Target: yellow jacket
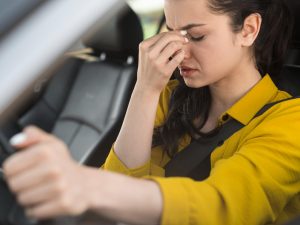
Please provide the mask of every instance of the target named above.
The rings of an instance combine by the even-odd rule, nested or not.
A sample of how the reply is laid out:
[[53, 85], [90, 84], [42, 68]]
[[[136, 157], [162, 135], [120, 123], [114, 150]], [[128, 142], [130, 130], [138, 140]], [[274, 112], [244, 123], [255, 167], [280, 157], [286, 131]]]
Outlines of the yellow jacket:
[[[266, 104], [290, 97], [287, 93], [278, 90], [267, 74], [254, 87], [219, 118], [220, 123], [227, 122], [222, 120], [226, 114], [242, 123], [245, 127], [226, 140], [224, 144], [214, 150], [211, 156], [211, 174], [205, 181], [195, 181], [189, 178], [178, 177], [165, 178], [163, 168], [170, 159], [162, 151], [161, 147], [152, 148], [151, 160], [143, 166], [135, 169], [128, 169], [118, 158], [112, 149], [103, 167], [105, 169], [137, 177], [145, 177], [158, 183], [162, 191], [164, 204], [161, 225], [245, 225], [274, 224], [282, 224], [300, 213], [300, 99], [289, 100], [275, 105], [260, 116], [253, 118], [258, 111]], [[165, 120], [168, 110], [168, 105], [171, 92], [178, 83], [171, 80], [168, 85], [162, 93], [160, 99], [155, 122], [156, 127]], [[181, 141], [179, 151], [190, 143], [191, 139], [187, 134]]]

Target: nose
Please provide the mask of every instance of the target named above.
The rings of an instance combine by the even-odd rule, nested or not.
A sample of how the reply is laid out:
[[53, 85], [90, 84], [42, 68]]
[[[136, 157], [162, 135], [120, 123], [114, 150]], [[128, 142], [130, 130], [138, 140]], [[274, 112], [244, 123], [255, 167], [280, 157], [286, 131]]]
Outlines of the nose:
[[185, 43], [184, 42], [182, 49], [185, 53], [184, 55], [184, 59], [187, 59], [191, 57], [191, 46], [189, 42]]

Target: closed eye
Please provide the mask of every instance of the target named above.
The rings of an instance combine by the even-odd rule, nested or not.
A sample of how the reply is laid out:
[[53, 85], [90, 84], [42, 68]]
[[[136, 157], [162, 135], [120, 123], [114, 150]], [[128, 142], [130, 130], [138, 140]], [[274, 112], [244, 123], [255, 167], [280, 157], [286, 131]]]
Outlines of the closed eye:
[[187, 33], [186, 37], [190, 40], [192, 41], [196, 41], [195, 42], [203, 40], [205, 36], [203, 35], [204, 36], [195, 37], [188, 33]]

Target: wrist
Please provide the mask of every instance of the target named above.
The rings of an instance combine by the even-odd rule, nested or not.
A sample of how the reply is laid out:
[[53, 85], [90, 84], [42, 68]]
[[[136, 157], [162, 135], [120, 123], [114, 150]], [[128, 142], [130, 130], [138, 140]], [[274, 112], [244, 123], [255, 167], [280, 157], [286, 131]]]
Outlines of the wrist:
[[105, 185], [105, 181], [102, 178], [101, 170], [93, 169], [95, 168], [85, 167], [85, 166], [81, 168], [82, 170], [82, 174], [85, 178], [85, 181], [83, 187], [84, 187], [82, 191], [84, 193], [82, 201], [85, 201], [86, 209], [86, 210], [90, 210], [94, 211], [96, 209], [102, 208], [103, 200], [101, 195], [101, 186]]
[[150, 85], [142, 83], [142, 82], [137, 81], [135, 85], [134, 90], [135, 92], [142, 93], [146, 96], [159, 96], [163, 89], [164, 88], [160, 88], [152, 87]]
[[[159, 223], [162, 211], [162, 196], [160, 192], [160, 189], [156, 183], [149, 180], [137, 179], [114, 173], [107, 171], [100, 170], [95, 172], [99, 175], [94, 174], [93, 178], [97, 183], [89, 193], [89, 209], [92, 211], [115, 221], [133, 224], [157, 224]], [[135, 187], [136, 191], [132, 192], [132, 187]]]
[[137, 99], [141, 100], [141, 102], [149, 103], [152, 102], [158, 102], [158, 101], [161, 91], [160, 91], [153, 89], [149, 88], [145, 88], [141, 85], [139, 85], [137, 84], [134, 88], [133, 92], [132, 93], [132, 97], [136, 98]]
[[[97, 213], [99, 214], [103, 214], [108, 211], [111, 210], [114, 201], [113, 200], [115, 196], [113, 195], [114, 191], [113, 190], [117, 187], [114, 187], [115, 179], [115, 174], [101, 169], [97, 169], [86, 167], [86, 171], [87, 181], [85, 187], [87, 209]], [[117, 173], [116, 176], [118, 176]]]

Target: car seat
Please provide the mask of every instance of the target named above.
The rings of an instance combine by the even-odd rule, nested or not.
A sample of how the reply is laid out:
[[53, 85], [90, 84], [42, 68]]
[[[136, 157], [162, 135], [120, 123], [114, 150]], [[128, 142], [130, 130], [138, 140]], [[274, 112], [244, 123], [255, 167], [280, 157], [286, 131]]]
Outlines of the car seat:
[[70, 58], [58, 72], [53, 77], [40, 97], [38, 101], [23, 114], [18, 121], [18, 125], [22, 128], [28, 125], [33, 124], [47, 131], [52, 133], [64, 141], [70, 149], [72, 156], [78, 161], [87, 165], [94, 166], [100, 166], [104, 161], [110, 149], [118, 134], [136, 79], [138, 52], [138, 45], [143, 39], [142, 29], [137, 15], [127, 6], [122, 12], [89, 38], [83, 40], [84, 45], [93, 49], [92, 57], [97, 59], [92, 62], [74, 58]]
[[289, 48], [284, 67], [283, 68], [278, 80], [277, 79], [276, 83], [280, 90], [284, 90], [294, 96], [300, 96], [300, 1], [296, 0], [286, 0], [293, 14], [294, 20], [294, 30], [293, 34], [290, 48]]

